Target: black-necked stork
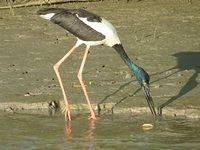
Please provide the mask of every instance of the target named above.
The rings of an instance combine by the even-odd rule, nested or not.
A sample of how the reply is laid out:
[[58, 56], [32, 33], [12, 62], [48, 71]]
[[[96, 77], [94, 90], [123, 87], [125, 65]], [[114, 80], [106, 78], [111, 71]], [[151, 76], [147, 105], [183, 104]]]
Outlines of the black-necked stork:
[[77, 38], [76, 44], [71, 48], [67, 54], [54, 65], [54, 70], [56, 74], [61, 88], [65, 103], [65, 119], [71, 120], [70, 109], [62, 81], [58, 70], [60, 66], [64, 61], [76, 48], [82, 44], [86, 44], [86, 48], [80, 68], [78, 72], [78, 78], [80, 82], [83, 91], [91, 114], [90, 119], [96, 119], [94, 111], [92, 107], [85, 87], [82, 78], [82, 73], [84, 66], [88, 53], [90, 47], [95, 45], [99, 45], [103, 44], [114, 48], [123, 60], [126, 63], [133, 74], [139, 82], [143, 89], [150, 109], [152, 114], [156, 116], [154, 105], [149, 86], [149, 81], [150, 79], [148, 73], [142, 68], [137, 65], [129, 58], [122, 45], [118, 36], [115, 28], [110, 22], [103, 18], [95, 14], [85, 10], [81, 9], [75, 9], [53, 8], [44, 8], [37, 11], [38, 15], [43, 18], [49, 20], [54, 23], [57, 24], [71, 33]]

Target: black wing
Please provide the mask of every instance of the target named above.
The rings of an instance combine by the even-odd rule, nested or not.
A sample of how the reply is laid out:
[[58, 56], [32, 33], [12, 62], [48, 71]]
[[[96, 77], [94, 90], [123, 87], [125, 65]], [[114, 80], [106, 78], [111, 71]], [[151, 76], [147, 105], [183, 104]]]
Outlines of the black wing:
[[78, 16], [83, 18], [87, 18], [87, 21], [92, 22], [101, 22], [102, 20], [102, 18], [101, 17], [97, 15], [87, 11], [83, 9], [70, 9], [72, 10], [68, 10], [73, 14], [78, 14]]
[[77, 16], [77, 15], [80, 17], [87, 18], [87, 21], [92, 22], [101, 22], [102, 18], [92, 13], [82, 9], [72, 9], [54, 8], [45, 8], [40, 10], [36, 13], [39, 15], [45, 15], [51, 13], [55, 13], [55, 15], [50, 19], [53, 23], [57, 24], [65, 29], [71, 33], [75, 36], [82, 40], [87, 41], [100, 41], [106, 38], [105, 37], [103, 34], [102, 34], [98, 32], [80, 20]]

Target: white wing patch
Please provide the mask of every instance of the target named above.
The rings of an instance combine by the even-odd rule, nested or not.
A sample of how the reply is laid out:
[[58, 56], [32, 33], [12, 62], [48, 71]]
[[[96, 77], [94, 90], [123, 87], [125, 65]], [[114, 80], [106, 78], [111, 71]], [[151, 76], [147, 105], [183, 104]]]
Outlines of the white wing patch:
[[103, 18], [102, 17], [102, 21], [100, 22], [93, 22], [87, 21], [87, 18], [84, 18], [78, 17], [79, 19], [92, 28], [106, 36], [110, 35], [114, 35], [112, 34], [117, 32], [116, 31], [112, 24]]
[[44, 19], [49, 20], [56, 14], [54, 13], [48, 13], [50, 14], [40, 15], [40, 17]]
[[105, 43], [107, 45], [112, 47], [112, 46], [116, 44], [120, 44], [120, 41], [117, 34], [116, 30], [112, 24], [105, 19], [103, 17], [101, 22], [93, 22], [87, 21], [87, 18], [84, 18], [80, 17], [77, 15], [78, 18], [86, 24], [95, 30], [104, 35], [105, 35], [106, 38]]

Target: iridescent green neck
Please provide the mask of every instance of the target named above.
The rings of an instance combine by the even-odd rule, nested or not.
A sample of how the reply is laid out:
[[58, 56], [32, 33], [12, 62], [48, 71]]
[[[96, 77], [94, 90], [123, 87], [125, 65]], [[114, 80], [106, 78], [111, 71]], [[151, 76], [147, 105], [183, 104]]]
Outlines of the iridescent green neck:
[[136, 77], [137, 79], [137, 73], [139, 69], [139, 67], [135, 64], [137, 63], [135, 63], [129, 58], [122, 45], [121, 44], [117, 44], [112, 47], [118, 52], [118, 53], [123, 60], [128, 66], [131, 71]]

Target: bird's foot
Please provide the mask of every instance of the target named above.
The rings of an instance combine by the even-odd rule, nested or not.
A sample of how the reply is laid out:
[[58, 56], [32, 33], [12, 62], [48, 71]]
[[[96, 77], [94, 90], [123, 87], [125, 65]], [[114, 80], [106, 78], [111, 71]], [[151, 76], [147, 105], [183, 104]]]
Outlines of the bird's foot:
[[94, 112], [92, 112], [90, 116], [87, 118], [90, 120], [97, 120], [97, 118]]
[[64, 113], [65, 117], [65, 121], [71, 121], [71, 114], [70, 110], [68, 106], [64, 106], [66, 107], [62, 108], [62, 113]]

